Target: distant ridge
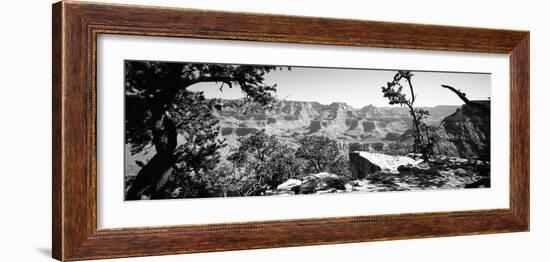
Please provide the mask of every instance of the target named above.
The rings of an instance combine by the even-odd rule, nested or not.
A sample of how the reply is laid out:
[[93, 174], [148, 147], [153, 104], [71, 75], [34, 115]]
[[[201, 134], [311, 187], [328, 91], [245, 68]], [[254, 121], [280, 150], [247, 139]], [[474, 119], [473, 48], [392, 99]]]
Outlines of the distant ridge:
[[[230, 147], [237, 147], [237, 138], [251, 134], [259, 130], [264, 130], [271, 135], [276, 135], [280, 139], [292, 143], [296, 137], [303, 135], [316, 135], [325, 136], [335, 140], [344, 145], [353, 144], [379, 144], [398, 143], [404, 133], [412, 127], [412, 119], [406, 107], [377, 107], [371, 104], [360, 108], [354, 108], [343, 102], [336, 102], [324, 104], [314, 101], [304, 101], [280, 100], [275, 108], [266, 110], [259, 107], [243, 112], [231, 106], [238, 100], [219, 100], [222, 108], [214, 113], [219, 118], [220, 137], [225, 139]], [[429, 125], [438, 126], [444, 118], [456, 112], [461, 106], [443, 105], [432, 107], [421, 107], [431, 113], [425, 121]]]

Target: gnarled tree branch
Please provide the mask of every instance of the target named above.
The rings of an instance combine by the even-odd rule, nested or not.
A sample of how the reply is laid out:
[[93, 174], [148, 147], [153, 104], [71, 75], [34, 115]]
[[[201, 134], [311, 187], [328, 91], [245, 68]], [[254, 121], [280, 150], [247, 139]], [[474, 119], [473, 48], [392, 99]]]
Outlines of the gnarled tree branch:
[[483, 104], [471, 101], [466, 97], [466, 94], [455, 88], [451, 86], [442, 84], [441, 86], [444, 88], [451, 90], [454, 93], [466, 104], [472, 107], [485, 111], [490, 111], [489, 107]]

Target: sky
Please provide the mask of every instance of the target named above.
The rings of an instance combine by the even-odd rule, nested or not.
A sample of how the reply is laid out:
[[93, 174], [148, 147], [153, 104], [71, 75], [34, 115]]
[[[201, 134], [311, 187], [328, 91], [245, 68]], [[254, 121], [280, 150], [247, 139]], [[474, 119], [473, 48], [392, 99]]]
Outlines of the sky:
[[[334, 102], [344, 102], [355, 108], [359, 108], [369, 105], [374, 105], [378, 107], [389, 106], [387, 98], [382, 97], [381, 86], [385, 86], [387, 82], [392, 80], [397, 70], [348, 69], [342, 68], [298, 67], [292, 67], [291, 70], [283, 69], [270, 72], [266, 74], [264, 84], [277, 84], [277, 97], [285, 100], [308, 101], [315, 101], [325, 105]], [[464, 104], [456, 95], [449, 90], [441, 87], [441, 84], [449, 85], [461, 90], [471, 100], [485, 100], [489, 98], [491, 93], [491, 75], [478, 73], [435, 72], [423, 71], [413, 71], [412, 83], [417, 96], [415, 106], [458, 105]], [[202, 83], [191, 87], [191, 90], [204, 91], [206, 98], [216, 98], [235, 99], [244, 97], [239, 88], [224, 88], [222, 93], [219, 89], [220, 84], [210, 83]], [[404, 88], [405, 93], [410, 97], [408, 88]], [[407, 87], [403, 80], [402, 84]]]

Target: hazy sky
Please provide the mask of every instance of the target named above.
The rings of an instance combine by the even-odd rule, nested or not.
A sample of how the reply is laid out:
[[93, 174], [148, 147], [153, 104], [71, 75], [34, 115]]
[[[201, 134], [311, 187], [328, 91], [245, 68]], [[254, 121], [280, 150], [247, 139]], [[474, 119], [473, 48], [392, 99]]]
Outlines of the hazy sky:
[[[277, 95], [280, 99], [304, 101], [316, 101], [326, 105], [335, 102], [344, 102], [356, 108], [362, 107], [371, 104], [377, 106], [389, 106], [387, 98], [382, 97], [381, 86], [385, 86], [388, 81], [392, 80], [396, 70], [345, 69], [337, 68], [293, 67], [290, 71], [286, 69], [273, 71], [265, 75], [265, 83], [270, 84], [277, 83]], [[413, 71], [412, 83], [417, 97], [415, 106], [459, 105], [464, 103], [450, 90], [442, 88], [440, 84], [446, 84], [457, 88], [466, 93], [467, 97], [472, 100], [487, 99], [491, 93], [491, 74], [460, 73]], [[244, 97], [239, 88], [224, 88], [223, 93], [219, 91], [219, 84], [210, 83], [194, 85], [191, 89], [204, 91], [207, 98], [223, 98], [232, 99]], [[403, 89], [410, 97], [408, 87]], [[402, 84], [406, 86], [404, 80]]]

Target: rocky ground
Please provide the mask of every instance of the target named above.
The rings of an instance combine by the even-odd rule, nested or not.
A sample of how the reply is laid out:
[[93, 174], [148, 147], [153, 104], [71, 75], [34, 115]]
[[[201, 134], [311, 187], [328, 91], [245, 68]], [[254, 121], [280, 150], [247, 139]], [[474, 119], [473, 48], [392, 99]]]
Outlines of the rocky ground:
[[[326, 173], [313, 174], [300, 179], [290, 179], [278, 186], [277, 190], [267, 191], [266, 195], [322, 194], [331, 193], [364, 192], [407, 191], [418, 190], [441, 189], [473, 188], [490, 187], [489, 163], [477, 160], [471, 160], [455, 157], [437, 156], [432, 158], [429, 162], [425, 162], [404, 156], [397, 157], [374, 153], [363, 152], [359, 154], [373, 165], [366, 167], [370, 172], [361, 177], [350, 178], [340, 177], [334, 174]], [[399, 162], [407, 164], [398, 166]]]

